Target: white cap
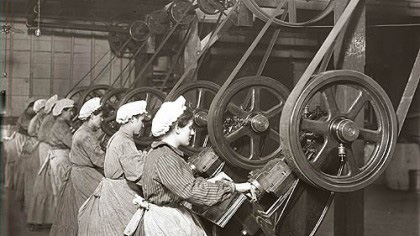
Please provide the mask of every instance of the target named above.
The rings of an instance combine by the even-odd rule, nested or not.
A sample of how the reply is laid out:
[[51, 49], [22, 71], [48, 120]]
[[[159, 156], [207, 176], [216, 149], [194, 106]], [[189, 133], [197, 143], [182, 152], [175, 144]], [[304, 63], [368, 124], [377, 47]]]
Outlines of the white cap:
[[52, 97], [47, 100], [45, 105], [44, 109], [47, 114], [50, 113], [53, 107], [56, 103], [58, 100], [58, 95], [53, 95]]
[[159, 109], [156, 114], [152, 122], [152, 127], [151, 129], [153, 136], [158, 137], [165, 134], [169, 131], [171, 125], [182, 115], [186, 108], [185, 104], [186, 100], [183, 96], [179, 96], [175, 101], [171, 102], [164, 102]]
[[56, 102], [56, 103], [53, 109], [53, 116], [57, 116], [60, 115], [65, 108], [69, 108], [74, 106], [74, 101], [70, 99], [66, 98], [65, 98]]
[[93, 98], [84, 103], [80, 110], [78, 118], [82, 120], [85, 120], [91, 116], [93, 112], [94, 112], [100, 108], [101, 106], [99, 97], [94, 97], [96, 98]]
[[118, 109], [116, 119], [117, 123], [122, 124], [123, 124], [127, 123], [129, 119], [136, 115], [141, 114], [147, 113], [146, 108], [147, 104], [146, 101], [142, 100], [141, 101], [137, 101], [128, 103], [123, 105]]
[[39, 99], [35, 101], [33, 108], [34, 112], [38, 113], [40, 110], [44, 108], [47, 100], [45, 99]]

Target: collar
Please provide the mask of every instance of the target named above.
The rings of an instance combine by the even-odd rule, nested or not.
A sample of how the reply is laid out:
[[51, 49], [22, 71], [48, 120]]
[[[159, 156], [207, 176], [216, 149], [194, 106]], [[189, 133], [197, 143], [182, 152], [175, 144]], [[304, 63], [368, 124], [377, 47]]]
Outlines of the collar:
[[161, 141], [156, 141], [151, 144], [151, 148], [154, 149], [155, 149], [159, 147], [167, 146], [168, 147], [172, 150], [177, 154], [181, 156], [184, 156], [184, 153], [180, 150], [177, 148], [172, 146], [165, 142]]

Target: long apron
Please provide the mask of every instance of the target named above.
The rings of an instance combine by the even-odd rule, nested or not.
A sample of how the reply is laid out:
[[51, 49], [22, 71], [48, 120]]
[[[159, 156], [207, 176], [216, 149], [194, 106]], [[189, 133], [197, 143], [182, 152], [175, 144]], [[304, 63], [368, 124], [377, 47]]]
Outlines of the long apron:
[[79, 207], [75, 203], [75, 189], [74, 189], [71, 176], [72, 168], [70, 168], [64, 175], [62, 181], [62, 185], [58, 194], [57, 206], [55, 213], [56, 217], [50, 231], [50, 236], [77, 236], [77, 216]]
[[28, 209], [30, 200], [32, 196], [35, 179], [39, 170], [40, 166], [39, 159], [39, 152], [38, 148], [39, 146], [39, 142], [35, 137], [30, 137], [26, 142], [23, 149], [22, 153], [22, 157], [24, 162], [25, 167], [24, 178], [24, 205], [26, 210]]
[[54, 200], [53, 196], [51, 176], [51, 170], [50, 161], [47, 157], [47, 153], [51, 146], [45, 142], [41, 142], [38, 148], [39, 152], [40, 160], [43, 160], [40, 169], [37, 174], [34, 185], [32, 196], [30, 200], [27, 215], [27, 224], [52, 224], [54, 219], [54, 208], [53, 204]]
[[181, 236], [205, 236], [207, 235], [197, 218], [191, 213], [188, 209], [181, 205], [171, 206], [159, 206], [152, 204], [148, 204], [147, 208], [144, 212], [142, 219], [141, 218], [139, 226], [135, 234], [137, 236], [170, 236], [174, 235]]
[[51, 176], [52, 186], [54, 198], [54, 205], [56, 208], [58, 199], [59, 192], [62, 187], [64, 183], [65, 176], [71, 167], [71, 164], [69, 160], [69, 149], [51, 149], [48, 153], [48, 157], [46, 158], [50, 159], [51, 171]]
[[102, 180], [94, 192], [83, 204], [79, 210], [78, 221], [78, 235], [80, 236], [115, 235], [122, 235], [126, 226], [137, 209], [137, 207], [131, 202], [137, 193], [134, 190], [130, 188], [126, 179], [115, 179], [103, 178]]

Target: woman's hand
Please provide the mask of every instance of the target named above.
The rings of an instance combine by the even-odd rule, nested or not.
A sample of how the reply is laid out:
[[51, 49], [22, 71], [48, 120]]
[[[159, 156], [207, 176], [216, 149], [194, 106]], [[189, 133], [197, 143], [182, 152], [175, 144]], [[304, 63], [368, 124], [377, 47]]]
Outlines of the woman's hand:
[[208, 179], [209, 182], [215, 183], [217, 181], [223, 181], [221, 180], [228, 181], [232, 181], [230, 182], [234, 181], [227, 175], [223, 172], [221, 172], [212, 178]]
[[250, 192], [245, 195], [250, 198], [252, 202], [256, 201], [257, 199], [256, 191], [256, 187], [250, 183], [248, 182], [244, 182], [246, 183], [241, 183], [235, 184], [235, 188], [237, 192], [243, 193], [246, 192]]

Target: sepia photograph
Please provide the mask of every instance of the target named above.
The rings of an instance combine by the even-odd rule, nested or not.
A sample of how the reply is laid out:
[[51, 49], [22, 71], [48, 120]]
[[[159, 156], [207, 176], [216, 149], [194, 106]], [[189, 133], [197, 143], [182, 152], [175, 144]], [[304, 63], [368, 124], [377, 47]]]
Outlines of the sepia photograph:
[[420, 4], [420, 0], [0, 0], [0, 126], [0, 236], [368, 236], [420, 236]]

